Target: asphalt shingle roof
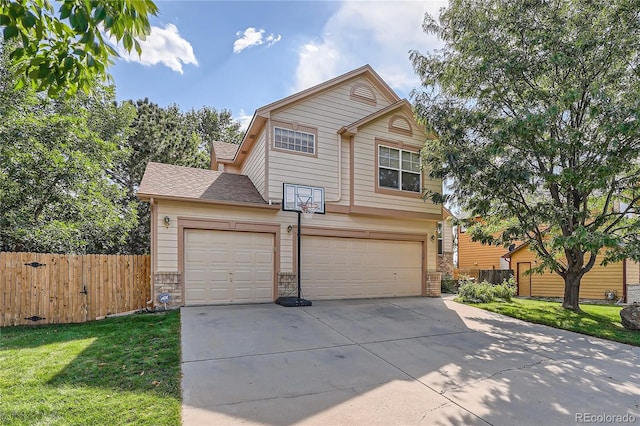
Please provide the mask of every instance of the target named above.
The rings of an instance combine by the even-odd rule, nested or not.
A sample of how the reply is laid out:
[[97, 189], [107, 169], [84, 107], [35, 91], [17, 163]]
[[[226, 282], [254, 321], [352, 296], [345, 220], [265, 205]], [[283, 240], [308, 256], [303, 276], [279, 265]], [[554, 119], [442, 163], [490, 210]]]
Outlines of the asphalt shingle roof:
[[267, 204], [253, 184], [247, 176], [217, 171], [150, 162], [147, 166], [137, 194], [147, 196], [186, 198], [207, 201], [219, 201], [260, 204]]
[[240, 145], [225, 142], [213, 141], [213, 148], [215, 152], [217, 160], [233, 160], [236, 153]]

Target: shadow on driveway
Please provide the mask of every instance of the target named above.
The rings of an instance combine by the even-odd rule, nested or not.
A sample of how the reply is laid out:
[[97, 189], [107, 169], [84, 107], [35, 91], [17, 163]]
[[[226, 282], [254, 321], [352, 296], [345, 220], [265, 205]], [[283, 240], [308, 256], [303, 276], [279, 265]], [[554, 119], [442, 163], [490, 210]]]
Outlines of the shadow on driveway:
[[183, 308], [181, 314], [182, 327], [183, 419], [185, 425], [246, 423], [287, 425], [292, 424], [574, 424], [577, 413], [620, 415], [630, 413], [640, 420], [640, 392], [638, 388], [640, 356], [638, 348], [522, 322], [443, 299], [417, 298], [399, 298], [341, 301], [319, 301], [306, 308], [285, 308], [275, 305], [200, 307]]

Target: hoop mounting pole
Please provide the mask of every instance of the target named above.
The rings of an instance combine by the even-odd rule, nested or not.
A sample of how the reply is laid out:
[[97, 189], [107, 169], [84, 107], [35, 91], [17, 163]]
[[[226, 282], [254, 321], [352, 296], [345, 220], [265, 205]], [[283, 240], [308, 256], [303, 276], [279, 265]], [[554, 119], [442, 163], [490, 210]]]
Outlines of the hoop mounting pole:
[[301, 296], [301, 211], [297, 211], [297, 221], [298, 221], [297, 225], [298, 229], [297, 236], [297, 292], [298, 304], [300, 304]]

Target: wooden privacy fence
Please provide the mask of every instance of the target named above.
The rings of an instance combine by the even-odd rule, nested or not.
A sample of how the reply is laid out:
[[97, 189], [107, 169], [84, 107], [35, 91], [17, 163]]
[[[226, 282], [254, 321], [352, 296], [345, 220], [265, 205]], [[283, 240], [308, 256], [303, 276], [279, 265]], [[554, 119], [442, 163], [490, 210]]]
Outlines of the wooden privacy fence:
[[479, 273], [478, 281], [482, 282], [486, 281], [493, 284], [500, 284], [504, 281], [509, 279], [509, 278], [513, 277], [513, 270], [495, 269], [490, 270], [480, 270]]
[[0, 252], [0, 326], [31, 324], [77, 323], [89, 321], [109, 315], [138, 310], [146, 307], [146, 303], [150, 298], [150, 255], [78, 255]]
[[454, 268], [453, 274], [453, 278], [457, 280], [459, 280], [465, 278], [473, 278], [478, 279], [480, 270], [476, 268]]
[[454, 268], [453, 278], [457, 280], [468, 278], [474, 279], [478, 282], [486, 281], [493, 284], [499, 284], [513, 276], [513, 270], [507, 269], [490, 269], [484, 270], [472, 268]]

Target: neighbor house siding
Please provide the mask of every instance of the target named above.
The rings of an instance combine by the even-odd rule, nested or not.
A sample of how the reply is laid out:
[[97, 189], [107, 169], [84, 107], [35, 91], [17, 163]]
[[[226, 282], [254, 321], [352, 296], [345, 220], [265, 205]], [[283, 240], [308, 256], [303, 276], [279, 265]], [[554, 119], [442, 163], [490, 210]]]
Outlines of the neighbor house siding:
[[[378, 170], [376, 166], [378, 152], [376, 143], [392, 147], [402, 144], [403, 149], [417, 151], [423, 148], [426, 139], [423, 133], [415, 128], [413, 132], [413, 136], [393, 134], [388, 132], [389, 120], [393, 114], [381, 118], [359, 129], [353, 140], [353, 164], [354, 168], [353, 193], [354, 199], [352, 203], [356, 206], [393, 209], [408, 211], [416, 211], [439, 215], [442, 215], [442, 205], [423, 200], [420, 193], [413, 193], [405, 191], [384, 189], [385, 193], [376, 192], [378, 184]], [[441, 180], [429, 179], [426, 172], [422, 172], [422, 189], [441, 192]]]
[[265, 179], [266, 163], [266, 153], [265, 149], [266, 139], [266, 132], [263, 130], [260, 134], [255, 144], [242, 165], [241, 174], [247, 175], [254, 184], [256, 188], [263, 197], [265, 197], [266, 191]]
[[[354, 84], [368, 82], [363, 78], [358, 78], [347, 82], [293, 105], [271, 112], [268, 124], [269, 144], [269, 196], [274, 199], [282, 198], [282, 183], [286, 182], [325, 187], [325, 196], [327, 201], [337, 200], [339, 195], [338, 180], [338, 130], [390, 104], [390, 103], [376, 87], [371, 85], [376, 94], [377, 105], [372, 105], [354, 100], [350, 98], [350, 90]], [[273, 127], [276, 122], [290, 123], [317, 129], [316, 155], [312, 156], [274, 149], [273, 140]], [[343, 185], [346, 178], [343, 173]]]
[[[479, 242], [475, 242], [471, 240], [471, 235], [467, 232], [460, 231], [460, 225], [458, 228], [458, 267], [462, 269], [472, 268], [473, 269], [501, 269], [501, 257], [509, 251], [502, 246], [484, 245]], [[515, 264], [512, 264], [510, 268], [515, 270]]]
[[[605, 299], [605, 291], [609, 290], [613, 290], [619, 298], [623, 296], [623, 262], [612, 263], [606, 266], [600, 265], [600, 259], [597, 260], [591, 271], [584, 275], [581, 281], [580, 292], [579, 297], [583, 299], [597, 299], [601, 300]], [[557, 273], [546, 272], [543, 274], [531, 274], [531, 296], [538, 297], [563, 297], [564, 291], [564, 281]], [[518, 262], [530, 262], [533, 268], [537, 265], [537, 259], [534, 253], [526, 248], [524, 248], [511, 255], [511, 267], [515, 272]]]
[[640, 283], [640, 264], [629, 259], [626, 259], [626, 284], [636, 284]]
[[[294, 232], [287, 232], [288, 225], [296, 227], [297, 217], [296, 213], [290, 212], [217, 206], [208, 204], [157, 200], [159, 218], [170, 217], [170, 225], [167, 229], [159, 219], [156, 225], [158, 230], [157, 263], [157, 271], [178, 271], [178, 246], [177, 242], [178, 218], [201, 218], [227, 221], [259, 223], [264, 224], [276, 224], [281, 226], [280, 257], [280, 272], [293, 271], [293, 260]], [[317, 214], [311, 219], [303, 219], [303, 236], [305, 227], [335, 228], [335, 236], [340, 236], [341, 231], [359, 231], [392, 233], [423, 234], [427, 240], [427, 270], [433, 270], [436, 266], [436, 244], [426, 236], [432, 234], [436, 221], [404, 219], [400, 221], [394, 218], [374, 217], [360, 215], [356, 216], [336, 213], [324, 215]]]

